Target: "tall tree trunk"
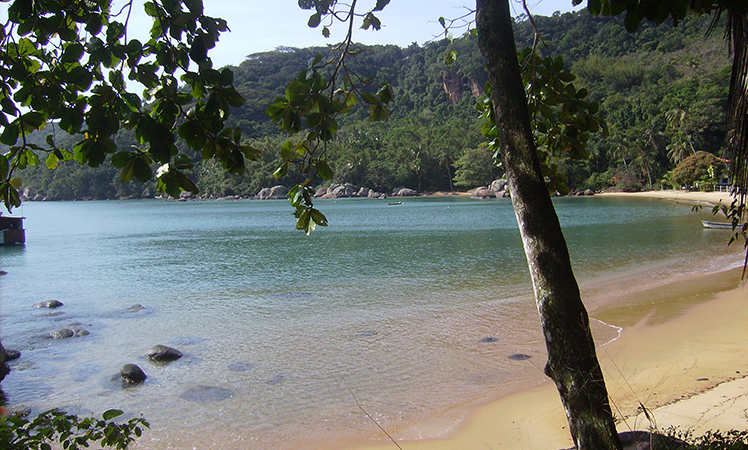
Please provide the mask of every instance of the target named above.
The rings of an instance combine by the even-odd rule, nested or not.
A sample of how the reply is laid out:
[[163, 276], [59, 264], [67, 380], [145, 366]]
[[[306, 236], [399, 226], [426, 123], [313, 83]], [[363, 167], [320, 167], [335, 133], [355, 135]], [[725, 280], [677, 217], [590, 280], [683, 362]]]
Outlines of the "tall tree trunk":
[[567, 247], [540, 169], [540, 164], [531, 132], [529, 114], [518, 63], [509, 9], [508, 0], [477, 0], [477, 23], [479, 46], [486, 62], [503, 163], [532, 279], [537, 304], [549, 356], [544, 372], [555, 382], [565, 409], [572, 436], [578, 449], [591, 450], [610, 450], [622, 448], [615, 426], [603, 377], [589, 326], [589, 321], [572, 269]]

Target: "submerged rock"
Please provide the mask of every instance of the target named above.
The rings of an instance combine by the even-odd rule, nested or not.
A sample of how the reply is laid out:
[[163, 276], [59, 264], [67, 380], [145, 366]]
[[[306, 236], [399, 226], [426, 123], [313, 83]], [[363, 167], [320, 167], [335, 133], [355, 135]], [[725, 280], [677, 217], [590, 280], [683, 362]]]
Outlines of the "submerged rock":
[[69, 327], [65, 327], [48, 333], [47, 337], [54, 340], [59, 339], [63, 339], [68, 338], [85, 336], [91, 334], [88, 330], [75, 326], [71, 326]]
[[140, 367], [134, 364], [125, 364], [120, 371], [120, 375], [123, 381], [127, 383], [134, 384], [138, 384], [144, 382], [147, 378], [147, 376]]
[[228, 370], [232, 372], [244, 372], [252, 370], [255, 366], [250, 362], [239, 361], [231, 363], [228, 367]]
[[486, 336], [480, 340], [480, 342], [485, 343], [497, 342], [499, 340], [497, 337], [491, 336]]
[[34, 308], [55, 308], [63, 306], [63, 303], [57, 300], [50, 300], [48, 301], [40, 302], [33, 305]]
[[170, 347], [162, 345], [155, 345], [146, 353], [145, 358], [155, 362], [169, 362], [174, 361], [182, 357], [184, 355], [180, 351]]
[[510, 355], [508, 358], [512, 360], [519, 361], [527, 360], [531, 358], [531, 356], [526, 354], [518, 353], [517, 353]]
[[127, 312], [137, 312], [145, 309], [146, 308], [142, 305], [140, 304], [136, 304], [129, 307], [124, 311]]
[[198, 402], [215, 401], [221, 401], [233, 397], [233, 392], [230, 390], [222, 387], [202, 385], [196, 385], [185, 390], [179, 397], [185, 400]]

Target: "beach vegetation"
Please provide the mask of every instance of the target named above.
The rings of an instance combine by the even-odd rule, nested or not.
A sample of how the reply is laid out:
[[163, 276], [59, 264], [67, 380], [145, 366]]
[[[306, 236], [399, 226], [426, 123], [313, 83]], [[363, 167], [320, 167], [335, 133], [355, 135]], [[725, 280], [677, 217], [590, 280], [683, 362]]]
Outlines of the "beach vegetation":
[[708, 152], [699, 151], [680, 162], [673, 171], [673, 180], [677, 185], [684, 186], [698, 190], [713, 190], [714, 185], [718, 180], [727, 170], [725, 161]]
[[55, 448], [73, 449], [88, 448], [94, 443], [101, 448], [125, 450], [136, 438], [141, 436], [144, 429], [149, 427], [149, 423], [143, 418], [132, 418], [123, 422], [117, 422], [113, 420], [123, 415], [122, 411], [116, 410], [109, 410], [103, 413], [101, 418], [81, 417], [58, 410], [50, 410], [39, 414], [30, 419], [16, 414], [11, 414], [0, 417], [0, 448], [7, 450], [48, 450]]
[[674, 438], [671, 445], [665, 444], [662, 446], [662, 450], [748, 450], [748, 431], [738, 430], [730, 430], [726, 431], [714, 430], [707, 431], [704, 435], [694, 436], [692, 432], [687, 430], [686, 431], [676, 428], [667, 428], [662, 434], [671, 438]]

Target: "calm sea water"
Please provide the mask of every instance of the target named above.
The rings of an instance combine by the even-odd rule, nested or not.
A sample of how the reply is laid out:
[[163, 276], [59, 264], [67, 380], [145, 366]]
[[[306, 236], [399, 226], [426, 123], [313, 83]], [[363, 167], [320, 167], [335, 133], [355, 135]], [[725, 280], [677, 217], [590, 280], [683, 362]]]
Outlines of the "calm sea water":
[[[286, 201], [243, 201], [175, 202], [155, 201], [27, 203], [16, 212], [26, 216], [27, 246], [0, 248], [0, 268], [9, 274], [0, 277], [0, 332], [6, 347], [23, 351], [2, 387], [11, 406], [29, 406], [36, 412], [55, 406], [86, 415], [118, 407], [131, 416], [143, 414], [153, 425], [137, 448], [308, 448], [343, 439], [361, 439], [378, 432], [356, 402], [390, 431], [501, 389], [538, 379], [544, 360], [544, 349], [515, 218], [509, 201], [435, 197], [406, 200], [401, 206], [368, 199], [319, 202], [331, 225], [308, 237], [293, 228], [291, 209]], [[728, 233], [703, 229], [691, 207], [670, 202], [607, 198], [569, 198], [555, 201], [581, 286], [624, 277], [646, 285], [690, 273], [715, 270], [740, 263], [739, 249], [725, 247]], [[181, 360], [160, 367], [147, 362], [142, 356], [155, 344], [171, 345], [186, 354]], [[143, 386], [124, 389], [115, 376], [126, 362], [139, 364], [150, 377]], [[91, 331], [88, 336], [51, 342], [44, 334], [72, 323]], [[57, 299], [66, 305], [54, 312], [32, 308], [35, 302]], [[600, 341], [615, 338], [615, 329], [596, 323], [595, 331]], [[515, 352], [532, 356], [523, 362], [507, 358]], [[136, 313], [126, 310], [137, 303], [146, 308]]]

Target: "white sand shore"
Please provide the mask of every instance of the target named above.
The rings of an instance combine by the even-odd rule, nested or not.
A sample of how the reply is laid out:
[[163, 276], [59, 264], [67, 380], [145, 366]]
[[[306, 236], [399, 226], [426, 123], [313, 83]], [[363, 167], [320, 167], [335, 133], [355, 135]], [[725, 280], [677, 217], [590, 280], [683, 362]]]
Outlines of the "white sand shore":
[[[744, 356], [748, 345], [748, 290], [740, 285], [740, 269], [702, 276], [637, 294], [630, 302], [596, 309], [590, 316], [613, 325], [621, 319], [623, 330], [619, 339], [599, 348], [598, 352], [620, 431], [662, 429], [674, 426], [700, 434], [710, 429], [748, 429], [748, 359]], [[418, 423], [392, 434], [406, 450], [508, 449], [556, 450], [573, 446], [560, 400], [553, 384], [547, 381], [537, 387], [482, 404], [478, 403], [456, 408], [427, 423]], [[656, 191], [636, 194], [604, 194], [668, 199], [690, 203], [729, 204], [732, 199], [728, 193], [710, 193], [675, 191]], [[392, 442], [382, 435], [372, 438], [369, 444], [352, 447], [358, 449], [382, 450], [395, 448]], [[646, 302], [647, 298], [671, 298], [670, 303]], [[641, 410], [642, 405], [654, 419], [654, 424], [647, 420]], [[683, 303], [694, 305], [683, 311]]]

